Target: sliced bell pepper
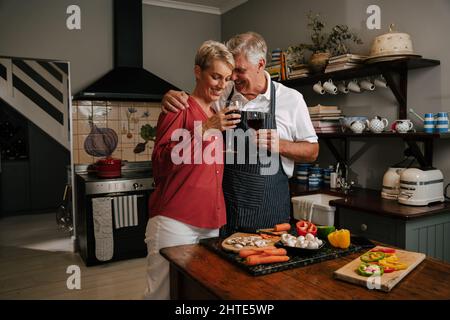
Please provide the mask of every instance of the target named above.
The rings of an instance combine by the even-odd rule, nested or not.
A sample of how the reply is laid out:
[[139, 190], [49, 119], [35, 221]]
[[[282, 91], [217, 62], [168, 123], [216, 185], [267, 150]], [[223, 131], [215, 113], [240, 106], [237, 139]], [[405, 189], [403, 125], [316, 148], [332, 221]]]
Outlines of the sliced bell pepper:
[[383, 275], [384, 271], [383, 268], [378, 265], [374, 264], [361, 263], [357, 270], [357, 272], [361, 275], [366, 277], [375, 276], [379, 276]]
[[378, 248], [374, 248], [369, 251], [374, 252], [382, 252], [386, 254], [387, 253], [392, 254], [396, 252], [396, 250], [391, 248], [377, 247]]
[[302, 220], [298, 222], [297, 221], [296, 226], [297, 232], [299, 236], [304, 236], [308, 233], [310, 233], [315, 236], [316, 236], [317, 232], [317, 228], [316, 225], [308, 221]]
[[327, 238], [331, 245], [338, 248], [347, 249], [350, 245], [350, 234], [349, 230], [345, 229], [341, 229], [336, 231], [329, 234]]
[[396, 269], [388, 267], [381, 267], [383, 268], [383, 272], [386, 273], [392, 273], [392, 272], [396, 271]]
[[385, 258], [385, 254], [382, 252], [374, 252], [368, 251], [370, 252], [367, 252], [360, 257], [360, 260], [367, 263], [371, 262], [375, 262]]
[[407, 267], [409, 266], [405, 264], [397, 261], [388, 261], [389, 258], [385, 259], [383, 259], [378, 261], [378, 264], [384, 268], [391, 268], [397, 270], [395, 271], [402, 270], [409, 268]]

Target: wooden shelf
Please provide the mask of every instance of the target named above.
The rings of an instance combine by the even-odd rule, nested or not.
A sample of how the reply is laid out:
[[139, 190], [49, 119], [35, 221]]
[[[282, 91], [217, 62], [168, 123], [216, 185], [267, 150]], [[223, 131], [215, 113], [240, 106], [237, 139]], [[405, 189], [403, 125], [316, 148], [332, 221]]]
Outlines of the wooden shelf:
[[331, 78], [335, 81], [379, 75], [389, 71], [399, 71], [430, 67], [440, 65], [440, 61], [436, 60], [420, 58], [404, 58], [388, 61], [378, 62], [370, 64], [364, 64], [360, 67], [352, 69], [341, 70], [328, 73], [324, 73], [316, 74], [303, 78], [285, 80], [280, 83], [292, 88], [299, 88], [306, 85], [312, 85], [319, 81], [325, 81]]
[[356, 133], [344, 133], [339, 132], [335, 133], [317, 133], [318, 138], [323, 138], [331, 139], [335, 138], [337, 139], [346, 138], [398, 138], [414, 140], [437, 139], [446, 139], [450, 138], [450, 134], [448, 133], [441, 134], [437, 133], [431, 133], [433, 134], [423, 132], [407, 133], [386, 132], [378, 133], [370, 133], [370, 132], [358, 134]]
[[[409, 57], [386, 61], [382, 61], [369, 64], [364, 64], [356, 68], [336, 71], [328, 73], [315, 74], [305, 78], [287, 80], [282, 82], [286, 86], [296, 89], [306, 85], [311, 85], [320, 81], [326, 81], [331, 78], [334, 81], [348, 80], [373, 76], [382, 75], [385, 79], [390, 89], [398, 102], [398, 119], [407, 119], [407, 94], [408, 70], [437, 66], [441, 61], [414, 57]], [[431, 167], [433, 155], [433, 140], [436, 138], [449, 138], [450, 134], [429, 134], [422, 132], [402, 134], [391, 132], [379, 133], [381, 134], [367, 133], [360, 134], [350, 133], [319, 133], [318, 137], [324, 140], [338, 162], [343, 162], [349, 165], [349, 146], [348, 142], [349, 138], [401, 138], [408, 144], [409, 154], [415, 156], [422, 167]], [[343, 144], [343, 149], [341, 152], [332, 142], [333, 139], [339, 139]], [[424, 152], [421, 151], [416, 142], [423, 142], [424, 146]]]

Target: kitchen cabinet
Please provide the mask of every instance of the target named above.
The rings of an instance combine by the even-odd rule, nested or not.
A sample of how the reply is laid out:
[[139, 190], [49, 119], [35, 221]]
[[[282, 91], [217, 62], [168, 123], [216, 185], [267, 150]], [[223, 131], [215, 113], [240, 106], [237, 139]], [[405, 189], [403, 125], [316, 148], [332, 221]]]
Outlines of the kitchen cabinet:
[[11, 212], [24, 212], [31, 209], [30, 188], [30, 183], [29, 179], [30, 175], [29, 160], [4, 161], [4, 159], [1, 164], [0, 183], [0, 217], [1, 217]]
[[[387, 82], [398, 103], [398, 119], [407, 119], [407, 83], [409, 70], [437, 66], [441, 62], [437, 60], [418, 58], [402, 58], [397, 60], [385, 61], [363, 65], [358, 68], [343, 70], [327, 73], [321, 73], [304, 78], [288, 80], [281, 82], [287, 86], [295, 89], [299, 89], [306, 85], [312, 85], [319, 81], [325, 81], [332, 78], [335, 81], [362, 78], [370, 76], [383, 75]], [[408, 145], [408, 153], [416, 158], [422, 167], [427, 167], [432, 166], [433, 146], [433, 140], [447, 135], [416, 133], [410, 133], [402, 134], [385, 132], [387, 133], [376, 134], [366, 133], [362, 134], [346, 133], [319, 133], [318, 136], [328, 147], [338, 162], [343, 162], [350, 165], [349, 152], [349, 139], [354, 138], [389, 137], [402, 138]], [[416, 142], [423, 142], [423, 153], [420, 149]], [[340, 141], [340, 146], [336, 148], [335, 140]]]
[[339, 219], [339, 227], [346, 228], [350, 230], [352, 234], [363, 236], [378, 241], [411, 251], [423, 253], [430, 257], [445, 261], [450, 263], [450, 211], [438, 215], [426, 216], [420, 218], [407, 220], [388, 217], [356, 210], [348, 209], [338, 209]]

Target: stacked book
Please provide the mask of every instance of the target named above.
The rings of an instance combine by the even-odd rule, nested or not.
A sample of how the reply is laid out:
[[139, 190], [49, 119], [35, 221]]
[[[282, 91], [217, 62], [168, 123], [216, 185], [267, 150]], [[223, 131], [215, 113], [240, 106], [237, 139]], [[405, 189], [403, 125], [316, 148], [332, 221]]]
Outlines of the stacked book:
[[308, 110], [316, 133], [334, 133], [341, 132], [341, 126], [339, 118], [342, 118], [342, 111], [336, 106], [326, 106], [318, 105], [313, 107], [309, 107]]
[[272, 58], [270, 63], [266, 64], [266, 70], [270, 75], [273, 80], [286, 80], [287, 78], [287, 69], [285, 53], [281, 51], [275, 50], [272, 53]]
[[355, 68], [362, 66], [367, 56], [360, 55], [356, 54], [345, 54], [343, 55], [335, 56], [330, 58], [327, 66], [325, 70], [325, 73]]
[[309, 70], [307, 65], [305, 64], [291, 64], [289, 67], [288, 79], [292, 79], [301, 78], [309, 76]]

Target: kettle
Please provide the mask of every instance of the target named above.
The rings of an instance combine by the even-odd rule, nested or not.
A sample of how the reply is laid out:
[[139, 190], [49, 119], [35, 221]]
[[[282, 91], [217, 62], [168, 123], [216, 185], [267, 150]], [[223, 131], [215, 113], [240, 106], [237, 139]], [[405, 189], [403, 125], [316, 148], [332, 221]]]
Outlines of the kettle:
[[375, 116], [373, 119], [368, 122], [368, 127], [372, 133], [379, 133], [383, 132], [386, 127], [388, 126], [389, 122], [386, 118], [382, 118], [378, 116]]
[[383, 179], [381, 197], [385, 199], [397, 200], [400, 192], [400, 177], [401, 173], [406, 169], [404, 168], [394, 167], [390, 167], [386, 172], [383, 177]]

